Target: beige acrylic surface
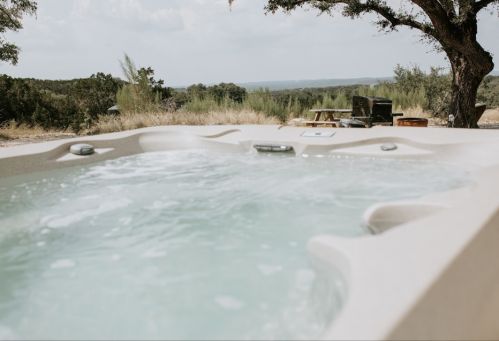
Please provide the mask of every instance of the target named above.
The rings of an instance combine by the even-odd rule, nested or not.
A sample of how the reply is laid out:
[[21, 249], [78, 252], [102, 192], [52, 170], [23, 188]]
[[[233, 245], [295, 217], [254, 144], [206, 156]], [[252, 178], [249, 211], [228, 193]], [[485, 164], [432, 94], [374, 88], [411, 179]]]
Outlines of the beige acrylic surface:
[[[364, 225], [377, 234], [356, 239], [348, 239], [331, 236], [315, 236], [308, 244], [309, 251], [336, 266], [347, 280], [348, 294], [343, 310], [324, 335], [324, 339], [351, 340], [449, 339], [472, 340], [499, 339], [499, 131], [489, 130], [436, 129], [397, 127], [377, 127], [370, 129], [356, 129], [314, 128], [314, 131], [335, 131], [334, 137], [301, 137], [309, 128], [243, 125], [239, 126], [182, 126], [149, 128], [119, 133], [0, 149], [0, 178], [85, 164], [146, 152], [198, 148], [254, 152], [253, 144], [280, 143], [292, 146], [297, 154], [314, 154], [439, 161], [471, 164], [477, 168], [468, 187], [450, 192], [439, 193], [413, 200], [373, 205], [365, 212], [362, 219]], [[69, 152], [70, 146], [77, 143], [90, 143], [97, 151], [91, 156], [77, 156]], [[398, 148], [392, 151], [381, 151], [381, 143], [395, 143]]]

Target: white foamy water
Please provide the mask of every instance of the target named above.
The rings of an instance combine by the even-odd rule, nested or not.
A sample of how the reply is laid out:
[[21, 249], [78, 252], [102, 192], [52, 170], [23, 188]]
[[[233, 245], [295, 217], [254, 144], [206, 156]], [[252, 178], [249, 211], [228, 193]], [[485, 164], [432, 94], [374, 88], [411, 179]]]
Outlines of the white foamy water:
[[0, 338], [41, 339], [317, 339], [340, 310], [347, 289], [335, 270], [307, 255], [306, 243], [314, 235], [327, 234], [353, 238], [365, 234], [359, 225], [361, 214], [371, 204], [390, 200], [405, 199], [464, 186], [468, 181], [468, 171], [454, 165], [405, 161], [241, 153], [221, 153], [205, 151], [176, 151], [145, 154], [108, 161], [94, 165], [0, 180]]

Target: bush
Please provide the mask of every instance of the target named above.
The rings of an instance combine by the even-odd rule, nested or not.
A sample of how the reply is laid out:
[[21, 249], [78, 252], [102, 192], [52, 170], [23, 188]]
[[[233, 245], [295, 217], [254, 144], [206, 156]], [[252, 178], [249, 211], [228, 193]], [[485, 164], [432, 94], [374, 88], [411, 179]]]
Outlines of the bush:
[[54, 128], [59, 129], [71, 128], [76, 132], [91, 125], [93, 120], [97, 119], [98, 115], [105, 113], [110, 106], [114, 105], [116, 91], [118, 86], [115, 80], [109, 75], [99, 73], [87, 79], [82, 79], [74, 81], [67, 95], [55, 95], [50, 91], [42, 90], [22, 79], [17, 79], [4, 75], [0, 76], [0, 125], [13, 120], [19, 124], [36, 125], [48, 129]]
[[499, 76], [486, 76], [479, 88], [477, 97], [477, 101], [487, 104], [487, 108], [499, 108]]
[[106, 114], [108, 109], [116, 104], [116, 94], [119, 88], [118, 83], [110, 74], [106, 75], [102, 73], [98, 73], [93, 75], [89, 78], [77, 80], [70, 89], [69, 94], [70, 98], [81, 113], [88, 115], [92, 119], [97, 119], [98, 115]]
[[399, 65], [394, 69], [396, 83], [392, 85], [396, 90], [400, 91], [402, 98], [404, 93], [412, 98], [408, 101], [413, 101], [412, 106], [418, 104], [430, 111], [436, 116], [446, 116], [448, 111], [451, 97], [451, 89], [452, 75], [449, 73], [445, 73], [443, 68], [439, 68], [431, 67], [429, 73], [422, 71], [418, 65], [413, 65], [412, 68], [406, 68]]
[[398, 88], [397, 84], [388, 84], [384, 83], [375, 88], [372, 88], [368, 86], [365, 86], [359, 89], [359, 96], [374, 96], [387, 98], [392, 100], [394, 108], [398, 108], [405, 109], [420, 106], [427, 109], [428, 103], [424, 88], [417, 89], [406, 92]]
[[196, 85], [196, 84], [190, 86], [186, 88], [187, 95], [189, 98], [193, 98], [195, 97], [201, 99], [202, 101], [207, 93], [207, 87], [204, 85], [200, 83]]
[[212, 96], [212, 98], [218, 102], [220, 102], [228, 97], [231, 100], [240, 103], [242, 103], [245, 98], [247, 93], [245, 88], [237, 86], [233, 83], [221, 83], [218, 85], [211, 86], [206, 89], [208, 94]]
[[121, 112], [130, 113], [154, 111], [161, 110], [161, 94], [158, 92], [153, 90], [153, 86], [156, 85], [153, 78], [148, 77], [155, 72], [149, 68], [137, 70], [135, 64], [126, 53], [124, 56], [124, 61], [120, 61], [120, 65], [127, 82], [117, 91], [116, 98]]
[[[289, 115], [289, 112], [286, 107], [281, 105], [275, 100], [271, 96], [269, 89], [258, 89], [247, 94], [241, 101], [231, 98], [228, 93], [222, 100], [218, 100], [208, 92], [206, 92], [200, 96], [199, 93], [191, 90], [191, 96], [187, 102], [181, 107], [180, 112], [183, 113], [195, 113], [200, 114], [220, 111], [218, 112], [234, 111], [236, 112], [249, 111], [266, 114], [265, 115], [278, 118], [282, 122], [286, 121]], [[200, 87], [195, 86], [199, 89]]]

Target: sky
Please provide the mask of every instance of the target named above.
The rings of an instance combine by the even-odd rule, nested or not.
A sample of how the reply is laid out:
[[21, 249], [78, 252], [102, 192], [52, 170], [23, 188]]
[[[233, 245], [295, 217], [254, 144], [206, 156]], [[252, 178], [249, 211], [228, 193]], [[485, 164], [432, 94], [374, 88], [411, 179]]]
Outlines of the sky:
[[[427, 70], [431, 66], [449, 67], [444, 55], [432, 52], [430, 47], [419, 43], [417, 31], [405, 29], [389, 34], [380, 34], [372, 22], [375, 16], [370, 15], [354, 20], [342, 17], [339, 13], [334, 16], [317, 16], [318, 12], [299, 10], [288, 16], [282, 14], [264, 15], [265, 0], [237, 0], [230, 10], [227, 0], [38, 0], [39, 9], [36, 17], [28, 17], [23, 20], [24, 29], [17, 33], [8, 33], [7, 38], [23, 48], [18, 65], [0, 64], [0, 72], [15, 77], [25, 77], [45, 79], [70, 79], [87, 77], [98, 72], [110, 73], [117, 77], [122, 77], [118, 61], [127, 53], [139, 67], [153, 67], [156, 78], [165, 79], [165, 86], [179, 86], [200, 83], [277, 81], [282, 80], [377, 77], [393, 76], [393, 69], [398, 63], [405, 66], [415, 63]], [[478, 40], [487, 51], [499, 56], [499, 17], [485, 12], [480, 15]]]

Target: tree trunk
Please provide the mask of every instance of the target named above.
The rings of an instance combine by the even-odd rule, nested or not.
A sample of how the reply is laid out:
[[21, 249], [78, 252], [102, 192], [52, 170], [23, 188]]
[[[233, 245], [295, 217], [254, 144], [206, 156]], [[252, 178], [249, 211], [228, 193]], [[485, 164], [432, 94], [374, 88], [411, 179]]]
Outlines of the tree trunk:
[[[494, 68], [491, 59], [488, 65], [481, 64], [479, 69], [476, 66], [476, 60], [473, 64], [463, 55], [459, 53], [455, 53], [450, 59], [453, 75], [452, 90], [452, 94], [449, 114], [453, 114], [455, 118], [454, 127], [459, 128], [478, 128], [476, 117], [476, 111], [475, 107], [478, 88], [484, 77]], [[488, 61], [488, 58], [483, 58]]]

